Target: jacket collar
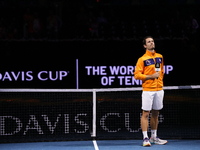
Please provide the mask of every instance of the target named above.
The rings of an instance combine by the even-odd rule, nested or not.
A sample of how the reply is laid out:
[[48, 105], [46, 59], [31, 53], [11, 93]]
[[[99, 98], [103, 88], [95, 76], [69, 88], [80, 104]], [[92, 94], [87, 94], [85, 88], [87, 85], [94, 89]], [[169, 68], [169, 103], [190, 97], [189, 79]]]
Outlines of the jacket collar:
[[153, 53], [147, 50], [146, 49], [146, 54], [150, 56], [154, 56], [156, 52], [155, 49]]

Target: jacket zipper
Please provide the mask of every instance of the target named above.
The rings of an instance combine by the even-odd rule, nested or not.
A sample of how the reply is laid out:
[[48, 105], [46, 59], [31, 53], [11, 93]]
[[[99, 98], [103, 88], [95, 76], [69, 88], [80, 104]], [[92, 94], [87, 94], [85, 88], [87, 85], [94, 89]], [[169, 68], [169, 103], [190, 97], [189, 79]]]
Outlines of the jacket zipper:
[[[156, 88], [157, 92], [158, 90], [158, 82], [159, 76], [158, 79], [156, 79], [157, 84], [156, 85], [157, 90]], [[154, 61], [156, 64], [155, 57], [155, 56], [153, 56]]]

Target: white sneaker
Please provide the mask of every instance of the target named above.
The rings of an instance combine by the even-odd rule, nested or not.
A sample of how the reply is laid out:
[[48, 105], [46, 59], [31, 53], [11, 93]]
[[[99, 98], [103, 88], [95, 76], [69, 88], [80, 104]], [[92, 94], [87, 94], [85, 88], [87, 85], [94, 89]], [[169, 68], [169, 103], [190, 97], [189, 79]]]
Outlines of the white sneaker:
[[149, 142], [149, 138], [145, 138], [143, 141], [143, 146], [151, 146], [151, 143]]
[[163, 145], [167, 143], [167, 140], [162, 140], [159, 138], [158, 137], [154, 138], [151, 137], [150, 140], [151, 144]]

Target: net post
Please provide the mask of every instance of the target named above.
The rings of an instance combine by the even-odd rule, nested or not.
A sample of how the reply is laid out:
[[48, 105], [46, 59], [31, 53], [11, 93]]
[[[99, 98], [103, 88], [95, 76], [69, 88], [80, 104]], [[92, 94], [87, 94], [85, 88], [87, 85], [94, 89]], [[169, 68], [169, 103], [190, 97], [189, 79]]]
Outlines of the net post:
[[96, 136], [96, 89], [93, 89], [93, 129], [91, 137], [95, 138]]

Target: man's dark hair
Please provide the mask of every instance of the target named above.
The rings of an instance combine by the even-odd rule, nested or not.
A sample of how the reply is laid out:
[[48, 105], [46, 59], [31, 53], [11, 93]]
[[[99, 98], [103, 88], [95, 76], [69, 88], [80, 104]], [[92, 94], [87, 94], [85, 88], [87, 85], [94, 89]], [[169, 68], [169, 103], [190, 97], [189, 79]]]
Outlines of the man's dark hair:
[[153, 37], [151, 36], [145, 36], [143, 39], [143, 45], [146, 45], [146, 39], [148, 38], [152, 38], [153, 40]]

